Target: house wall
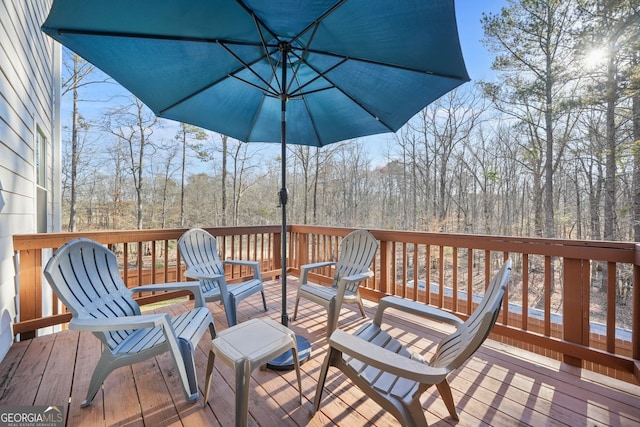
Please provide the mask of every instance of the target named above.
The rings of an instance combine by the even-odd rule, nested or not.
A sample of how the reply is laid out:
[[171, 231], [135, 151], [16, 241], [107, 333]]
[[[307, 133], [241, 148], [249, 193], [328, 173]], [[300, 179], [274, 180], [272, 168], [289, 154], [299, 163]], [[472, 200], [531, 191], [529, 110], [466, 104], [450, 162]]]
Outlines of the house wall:
[[[40, 27], [48, 13], [52, 0], [0, 0], [0, 360], [5, 356], [13, 340], [11, 324], [16, 318], [17, 286], [12, 239], [13, 234], [30, 233], [41, 231], [58, 231], [60, 227], [60, 136], [59, 101], [61, 56], [60, 46], [41, 32]], [[39, 133], [46, 141], [40, 146], [45, 150], [39, 161], [35, 157], [40, 151], [35, 144], [41, 140]], [[38, 166], [43, 163], [40, 185], [38, 185]], [[50, 311], [50, 301], [43, 301], [43, 310]]]

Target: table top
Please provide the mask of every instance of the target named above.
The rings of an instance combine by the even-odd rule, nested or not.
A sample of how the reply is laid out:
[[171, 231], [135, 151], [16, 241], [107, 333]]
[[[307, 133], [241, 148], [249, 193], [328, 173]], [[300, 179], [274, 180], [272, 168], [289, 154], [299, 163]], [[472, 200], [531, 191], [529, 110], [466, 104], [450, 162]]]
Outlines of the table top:
[[252, 319], [247, 321], [240, 323], [219, 333], [212, 343], [219, 353], [233, 362], [245, 360], [257, 360], [264, 356], [280, 350], [284, 348], [291, 348], [293, 339], [295, 341], [295, 334], [288, 328], [270, 319]]

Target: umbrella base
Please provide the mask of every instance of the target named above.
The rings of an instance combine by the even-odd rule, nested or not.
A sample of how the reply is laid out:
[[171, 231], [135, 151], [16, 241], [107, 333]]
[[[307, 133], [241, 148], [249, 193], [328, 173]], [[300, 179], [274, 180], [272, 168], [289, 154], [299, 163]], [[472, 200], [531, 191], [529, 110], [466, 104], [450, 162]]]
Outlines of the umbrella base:
[[[289, 349], [279, 356], [266, 363], [266, 368], [279, 371], [290, 370], [294, 370], [294, 363], [292, 351], [293, 350]], [[310, 358], [311, 350], [311, 343], [305, 338], [296, 334], [296, 340], [298, 355], [298, 361], [300, 365]]]

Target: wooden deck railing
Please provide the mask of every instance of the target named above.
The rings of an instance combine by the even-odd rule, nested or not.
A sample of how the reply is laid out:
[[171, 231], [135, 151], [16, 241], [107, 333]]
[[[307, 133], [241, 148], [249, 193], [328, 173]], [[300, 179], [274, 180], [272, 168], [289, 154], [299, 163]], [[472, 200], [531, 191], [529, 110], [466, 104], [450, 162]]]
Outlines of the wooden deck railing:
[[[78, 237], [86, 237], [104, 244], [116, 253], [126, 285], [131, 288], [145, 284], [182, 281], [186, 280], [183, 274], [185, 268], [180, 259], [177, 241], [186, 229], [106, 231], [74, 233], [51, 233], [13, 236], [16, 271], [16, 286], [18, 290], [17, 319], [12, 329], [19, 339], [33, 338], [37, 329], [63, 324], [69, 321], [71, 315], [60, 307], [55, 296], [44, 280], [42, 271], [53, 251], [68, 241]], [[210, 232], [219, 237], [219, 250], [224, 249], [224, 258], [241, 258], [261, 261], [261, 270], [264, 277], [280, 275], [280, 241], [281, 231], [279, 226], [261, 227], [207, 228]], [[139, 295], [137, 299], [140, 305], [149, 304], [182, 296], [188, 293], [173, 292], [150, 295]], [[251, 272], [235, 267], [226, 271], [230, 282], [240, 280]], [[50, 313], [42, 314], [47, 305]]]
[[[370, 230], [380, 242], [379, 252], [374, 262], [375, 276], [362, 287], [364, 297], [375, 300], [383, 296], [393, 294], [445, 308], [465, 318], [473, 309], [476, 299], [482, 295], [486, 283], [507, 257], [513, 258], [514, 266], [506, 302], [493, 334], [508, 344], [545, 354], [568, 363], [628, 381], [640, 381], [640, 246], [633, 243], [547, 239]], [[32, 337], [37, 329], [67, 322], [68, 314], [56, 311], [57, 303], [51, 295], [44, 296], [54, 301], [52, 315], [42, 315], [43, 287], [41, 271], [52, 250], [74, 237], [85, 236], [110, 246], [118, 254], [126, 284], [131, 287], [147, 283], [185, 280], [176, 242], [185, 229], [112, 232], [40, 234], [14, 236], [19, 304], [19, 318], [13, 330], [22, 339]], [[226, 249], [222, 257], [260, 260], [264, 277], [280, 275], [280, 226], [211, 228], [207, 230], [220, 237], [219, 247]], [[340, 239], [352, 230], [344, 228], [293, 225], [289, 229], [289, 269], [296, 275], [301, 264], [336, 258]], [[139, 296], [142, 304], [176, 296], [163, 294]], [[330, 283], [332, 272], [327, 270], [311, 277], [322, 283]], [[249, 272], [228, 270], [230, 280], [239, 279]]]

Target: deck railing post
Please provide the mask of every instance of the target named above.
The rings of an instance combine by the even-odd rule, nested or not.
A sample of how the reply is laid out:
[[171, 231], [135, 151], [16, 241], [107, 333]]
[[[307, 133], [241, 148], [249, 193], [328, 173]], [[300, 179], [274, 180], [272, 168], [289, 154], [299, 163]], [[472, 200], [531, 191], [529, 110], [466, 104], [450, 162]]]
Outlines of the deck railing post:
[[309, 264], [309, 234], [305, 233], [295, 233], [298, 237], [298, 241], [297, 243], [298, 247], [297, 262], [298, 267], [305, 264]]
[[281, 239], [285, 237], [280, 233], [274, 232], [271, 251], [273, 255], [273, 259], [272, 268], [276, 271], [281, 265]]
[[382, 240], [380, 242], [380, 288], [379, 290], [383, 293], [390, 293], [389, 286], [390, 261], [389, 250], [389, 242]]
[[[585, 336], [588, 337], [589, 325], [589, 309], [588, 304], [585, 308], [585, 296], [583, 290], [588, 290], [589, 276], [585, 277], [584, 261], [579, 259], [575, 259], [563, 258], [563, 289], [564, 313], [562, 322], [563, 334], [563, 339], [570, 342], [584, 345], [588, 345], [588, 341], [584, 342]], [[582, 364], [582, 360], [573, 356], [563, 355], [564, 363], [580, 367]], [[589, 270], [587, 266], [586, 270], [587, 274]], [[587, 285], [585, 288], [585, 279]]]
[[634, 372], [635, 377], [640, 383], [640, 244], [635, 244], [635, 259], [633, 273], [633, 281], [632, 300], [634, 309], [632, 315], [632, 356], [635, 365]]
[[[42, 317], [42, 249], [30, 249], [20, 251], [16, 259], [16, 264], [18, 277], [19, 313], [19, 321], [33, 320]], [[36, 331], [29, 331], [20, 334], [20, 340], [31, 339], [36, 336]]]

